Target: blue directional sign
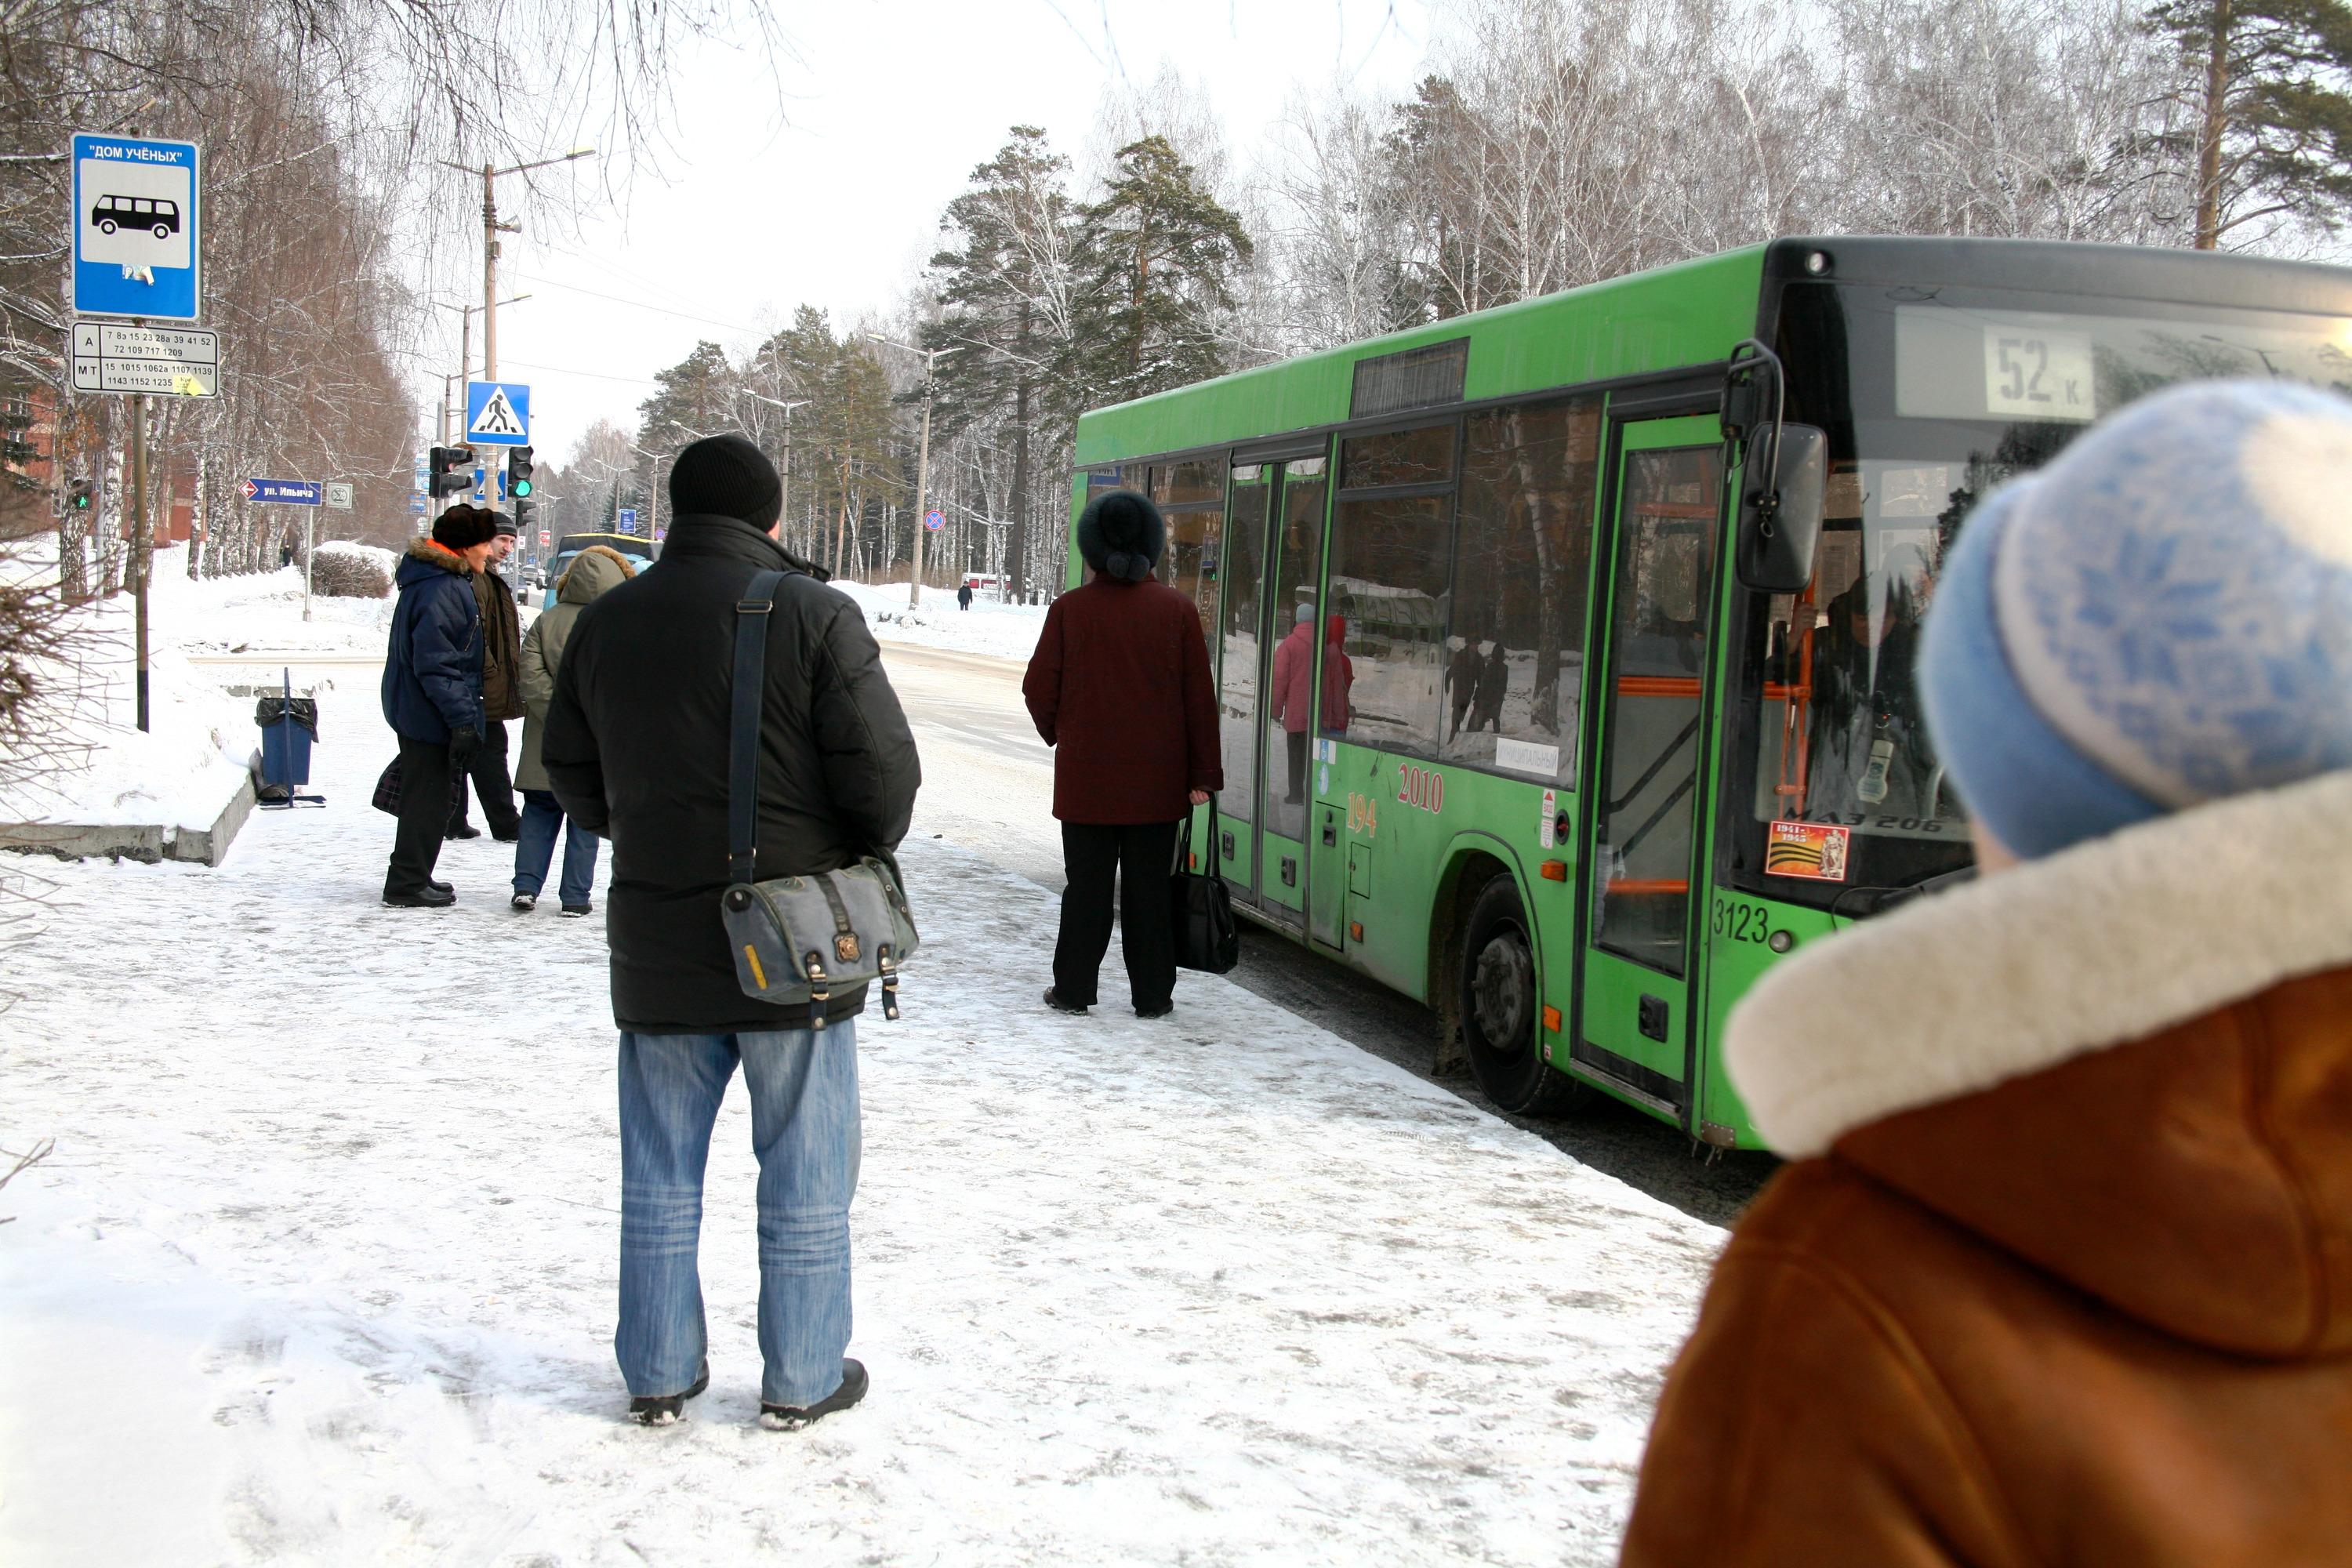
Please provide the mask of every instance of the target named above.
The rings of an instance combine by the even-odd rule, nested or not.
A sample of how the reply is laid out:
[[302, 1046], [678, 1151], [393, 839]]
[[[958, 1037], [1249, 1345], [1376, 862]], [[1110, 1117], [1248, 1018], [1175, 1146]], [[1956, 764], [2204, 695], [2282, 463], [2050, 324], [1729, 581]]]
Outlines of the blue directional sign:
[[78, 132], [71, 139], [72, 308], [79, 313], [129, 316], [163, 321], [194, 321], [201, 311], [199, 150], [195, 143]]
[[637, 527], [637, 510], [634, 508], [620, 508], [617, 516], [617, 531], [625, 534], [635, 534]]
[[413, 513], [423, 513], [425, 510], [425, 498], [420, 495], [413, 495], [410, 499], [410, 509]]
[[319, 482], [249, 477], [242, 482], [242, 493], [248, 501], [319, 507], [323, 501], [322, 487]]
[[467, 420], [464, 437], [467, 444], [518, 447], [530, 445], [530, 386], [519, 383], [467, 382]]

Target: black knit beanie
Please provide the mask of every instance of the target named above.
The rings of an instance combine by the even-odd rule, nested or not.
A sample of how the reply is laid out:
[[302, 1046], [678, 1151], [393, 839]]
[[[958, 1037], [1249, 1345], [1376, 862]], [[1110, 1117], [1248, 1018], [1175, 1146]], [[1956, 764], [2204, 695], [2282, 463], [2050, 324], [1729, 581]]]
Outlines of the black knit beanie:
[[448, 507], [433, 523], [430, 535], [433, 542], [453, 552], [461, 552], [489, 541], [496, 534], [496, 513], [463, 502]]
[[1166, 525], [1159, 510], [1145, 495], [1127, 490], [1113, 490], [1092, 499], [1081, 513], [1077, 531], [1080, 552], [1088, 565], [1103, 576], [1137, 583], [1150, 575], [1166, 545]]
[[672, 468], [668, 488], [675, 515], [707, 513], [739, 519], [763, 531], [773, 526], [781, 515], [782, 486], [776, 468], [757, 447], [740, 436], [730, 434], [698, 439], [677, 452]]

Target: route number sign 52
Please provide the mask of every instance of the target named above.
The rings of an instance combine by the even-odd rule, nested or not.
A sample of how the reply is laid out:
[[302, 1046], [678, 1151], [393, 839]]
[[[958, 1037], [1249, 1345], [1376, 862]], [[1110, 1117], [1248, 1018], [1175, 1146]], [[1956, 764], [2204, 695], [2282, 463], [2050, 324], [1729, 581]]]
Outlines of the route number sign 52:
[[2078, 423], [2095, 419], [2096, 412], [2092, 344], [2087, 335], [2008, 326], [1988, 327], [1984, 338], [1986, 403], [1989, 416]]

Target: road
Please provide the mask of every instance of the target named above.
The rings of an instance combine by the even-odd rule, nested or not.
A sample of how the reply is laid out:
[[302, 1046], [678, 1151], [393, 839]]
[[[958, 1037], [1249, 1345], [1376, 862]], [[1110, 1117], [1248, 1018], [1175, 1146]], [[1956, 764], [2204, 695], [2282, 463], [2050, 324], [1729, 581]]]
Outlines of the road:
[[[1437, 1024], [1431, 1010], [1262, 929], [1244, 923], [1242, 961], [1230, 978], [1251, 992], [1553, 1143], [1564, 1152], [1703, 1220], [1728, 1225], [1775, 1167], [1770, 1158], [1748, 1152], [1708, 1162], [1680, 1131], [1612, 1100], [1559, 1121], [1517, 1118], [1493, 1107], [1465, 1073], [1433, 1071]], [[1021, 666], [1005, 660], [885, 642], [884, 662], [917, 735], [926, 775], [914, 828], [962, 845], [1051, 889], [1063, 886], [1058, 831], [1051, 816], [1052, 752], [1038, 738], [1021, 702]]]

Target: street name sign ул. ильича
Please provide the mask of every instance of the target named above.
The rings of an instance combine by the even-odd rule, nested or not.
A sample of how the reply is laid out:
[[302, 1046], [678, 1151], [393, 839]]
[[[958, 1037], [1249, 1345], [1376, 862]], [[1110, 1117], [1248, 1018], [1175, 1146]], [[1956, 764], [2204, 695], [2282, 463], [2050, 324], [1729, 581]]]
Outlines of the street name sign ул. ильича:
[[71, 309], [76, 312], [184, 321], [198, 319], [202, 300], [201, 274], [199, 150], [194, 143], [100, 133], [76, 133], [71, 139]]
[[257, 502], [300, 505], [317, 507], [322, 503], [321, 488], [319, 482], [262, 478], [248, 478], [242, 482], [241, 490], [246, 500]]
[[218, 338], [213, 331], [193, 329], [77, 321], [72, 326], [71, 384], [78, 393], [141, 394], [205, 397], [218, 395]]

